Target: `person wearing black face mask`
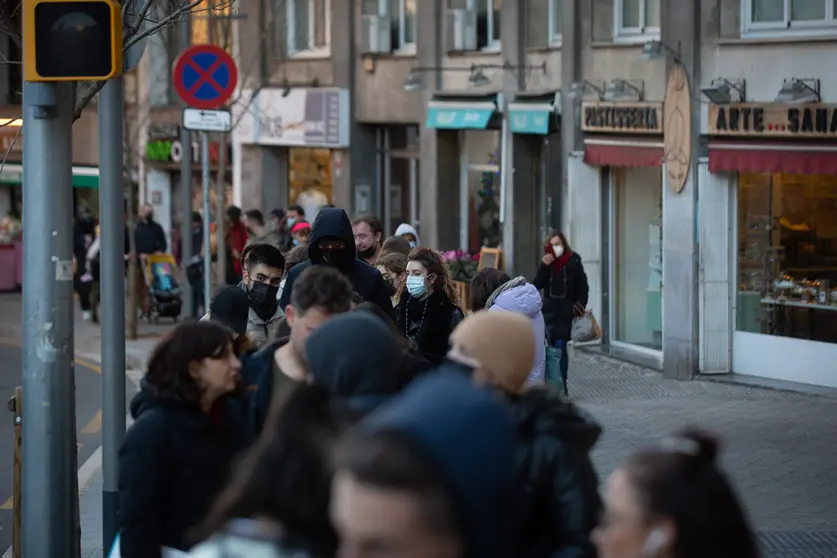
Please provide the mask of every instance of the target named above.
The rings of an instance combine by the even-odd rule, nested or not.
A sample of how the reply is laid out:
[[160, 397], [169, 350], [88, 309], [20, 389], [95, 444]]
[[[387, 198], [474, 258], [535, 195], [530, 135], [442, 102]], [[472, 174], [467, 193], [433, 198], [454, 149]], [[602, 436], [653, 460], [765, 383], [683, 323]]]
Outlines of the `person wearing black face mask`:
[[308, 242], [309, 260], [299, 264], [290, 270], [281, 296], [280, 305], [283, 309], [289, 304], [296, 279], [303, 271], [312, 266], [325, 265], [338, 269], [352, 284], [354, 289], [364, 301], [371, 302], [379, 306], [389, 316], [394, 319], [394, 311], [390, 296], [391, 289], [378, 271], [357, 256], [357, 247], [351, 221], [344, 210], [336, 208], [323, 208], [318, 214], [313, 224]]
[[[247, 325], [247, 335], [252, 345], [257, 348], [274, 341], [285, 313], [279, 307], [279, 288], [284, 272], [285, 258], [275, 246], [268, 244], [254, 244], [247, 247], [242, 254], [241, 261], [243, 272], [243, 281], [238, 285], [247, 295], [249, 310]], [[207, 314], [203, 319], [209, 319], [211, 315]]]

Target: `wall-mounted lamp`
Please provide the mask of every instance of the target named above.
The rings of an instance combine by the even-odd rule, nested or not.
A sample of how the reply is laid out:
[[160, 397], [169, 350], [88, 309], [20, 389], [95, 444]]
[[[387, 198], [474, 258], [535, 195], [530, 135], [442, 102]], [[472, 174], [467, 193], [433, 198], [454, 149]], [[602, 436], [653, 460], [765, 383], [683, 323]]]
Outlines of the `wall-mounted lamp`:
[[469, 82], [473, 87], [480, 87], [489, 85], [492, 83], [490, 78], [486, 74], [486, 70], [515, 71], [523, 70], [528, 71], [539, 70], [546, 74], [547, 70], [547, 65], [545, 61], [540, 65], [524, 65], [518, 66], [507, 63], [501, 64], [473, 64], [468, 67], [417, 67], [411, 68], [406, 80], [404, 84], [405, 90], [414, 91], [421, 88], [423, 84], [418, 74], [428, 72], [440, 71], [449, 72], [466, 72], [470, 73]]
[[407, 91], [414, 91], [419, 90], [423, 87], [423, 83], [421, 77], [419, 73], [414, 73], [412, 70], [408, 75], [404, 83], [404, 89]]
[[784, 81], [775, 101], [779, 103], [817, 103], [821, 102], [820, 87], [820, 80], [815, 78], [791, 78]]
[[640, 81], [640, 88], [622, 79], [615, 79], [606, 85], [601, 99], [605, 101], [617, 101], [628, 100], [643, 101], [644, 97], [644, 82]]
[[724, 104], [745, 102], [746, 98], [745, 80], [741, 79], [737, 80], [730, 80], [726, 78], [717, 78], [712, 81], [710, 86], [700, 88], [702, 93], [710, 102], [720, 105]]
[[575, 96], [583, 98], [590, 95], [595, 95], [600, 100], [602, 100], [604, 96], [604, 83], [602, 86], [598, 86], [586, 80], [572, 83], [569, 91]]
[[680, 62], [680, 43], [678, 42], [676, 49], [672, 48], [661, 41], [656, 40], [645, 43], [643, 46], [642, 56], [649, 60], [670, 59], [676, 62]]

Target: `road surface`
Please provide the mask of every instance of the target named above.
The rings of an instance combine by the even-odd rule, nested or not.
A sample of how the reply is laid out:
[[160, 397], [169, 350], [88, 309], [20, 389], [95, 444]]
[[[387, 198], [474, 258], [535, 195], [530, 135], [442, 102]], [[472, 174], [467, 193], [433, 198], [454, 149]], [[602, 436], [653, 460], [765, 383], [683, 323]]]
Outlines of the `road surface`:
[[[22, 353], [20, 347], [9, 341], [0, 340], [0, 402], [2, 406], [0, 413], [0, 553], [12, 544], [12, 533], [13, 437], [13, 415], [5, 410], [8, 399], [12, 396], [16, 386], [21, 385], [22, 363]], [[78, 461], [79, 467], [93, 454], [101, 443], [101, 378], [99, 365], [78, 358], [75, 365], [77, 433], [78, 447]], [[134, 385], [128, 385], [126, 393], [133, 393]]]

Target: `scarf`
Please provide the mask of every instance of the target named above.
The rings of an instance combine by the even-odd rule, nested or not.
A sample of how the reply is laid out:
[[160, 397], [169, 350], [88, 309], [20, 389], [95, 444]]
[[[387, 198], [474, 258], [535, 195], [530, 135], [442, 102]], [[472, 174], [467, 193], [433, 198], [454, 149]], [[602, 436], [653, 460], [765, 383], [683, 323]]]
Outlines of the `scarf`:
[[[565, 247], [564, 253], [560, 257], [556, 257], [551, 266], [553, 274], [558, 274], [566, 265], [571, 257], [573, 252]], [[546, 244], [545, 249], [546, 253], [550, 253], [554, 254], [551, 244]]]

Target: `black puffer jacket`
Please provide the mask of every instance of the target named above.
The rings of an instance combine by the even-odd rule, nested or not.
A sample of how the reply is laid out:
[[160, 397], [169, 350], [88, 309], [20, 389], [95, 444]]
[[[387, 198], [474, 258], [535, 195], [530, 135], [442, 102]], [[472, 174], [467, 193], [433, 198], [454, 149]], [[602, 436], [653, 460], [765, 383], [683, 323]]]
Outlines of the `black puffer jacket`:
[[577, 303], [586, 308], [588, 301], [589, 289], [587, 277], [584, 271], [581, 259], [577, 253], [573, 253], [566, 264], [557, 273], [552, 266], [541, 264], [532, 282], [538, 290], [543, 291], [543, 304], [542, 311], [548, 335], [552, 341], [561, 340], [569, 340], [571, 336], [572, 324], [575, 315], [573, 308]]
[[414, 298], [406, 290], [402, 295], [395, 312], [399, 329], [409, 339], [415, 342], [420, 352], [434, 365], [439, 364], [449, 350], [449, 337], [453, 330], [464, 317], [462, 310], [448, 299], [444, 291], [437, 290], [423, 299]]
[[545, 389], [533, 389], [521, 395], [509, 397], [510, 406], [518, 426], [517, 431], [520, 442], [517, 459], [518, 506], [516, 510], [516, 558], [595, 558], [596, 552], [590, 540], [591, 532], [598, 522], [602, 507], [598, 491], [598, 477], [589, 454], [601, 433], [601, 428], [577, 408], [564, 400], [555, 392]]

